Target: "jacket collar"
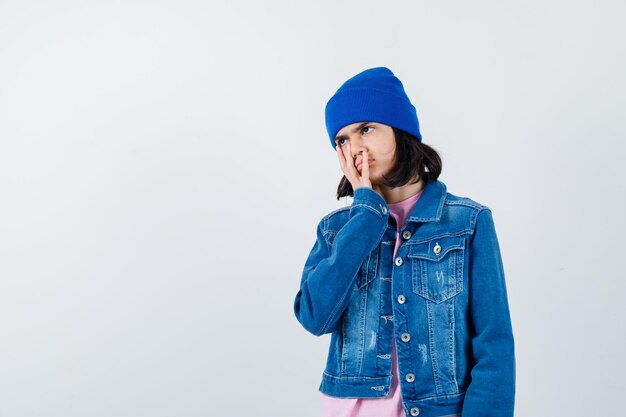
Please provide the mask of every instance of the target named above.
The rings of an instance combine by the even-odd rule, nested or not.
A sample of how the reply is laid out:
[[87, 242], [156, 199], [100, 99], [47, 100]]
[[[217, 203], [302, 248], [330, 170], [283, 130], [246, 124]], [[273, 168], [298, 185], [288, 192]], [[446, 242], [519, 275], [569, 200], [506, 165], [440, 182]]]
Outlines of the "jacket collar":
[[447, 188], [445, 184], [439, 180], [426, 183], [421, 195], [406, 221], [419, 222], [439, 221], [441, 217], [444, 203], [447, 192]]

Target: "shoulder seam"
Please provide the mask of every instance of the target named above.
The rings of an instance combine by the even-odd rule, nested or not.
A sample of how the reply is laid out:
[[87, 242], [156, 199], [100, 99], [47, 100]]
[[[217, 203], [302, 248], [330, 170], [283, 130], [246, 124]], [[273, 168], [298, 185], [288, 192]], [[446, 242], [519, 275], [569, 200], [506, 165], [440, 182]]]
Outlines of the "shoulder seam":
[[474, 201], [470, 199], [456, 200], [450, 200], [446, 198], [444, 204], [451, 205], [458, 205], [465, 206], [480, 210], [488, 208], [488, 207], [484, 205]]
[[491, 212], [490, 208], [486, 206], [482, 205], [481, 205], [472, 213], [471, 222], [471, 227], [474, 232], [477, 223], [477, 219], [481, 212], [487, 211]]

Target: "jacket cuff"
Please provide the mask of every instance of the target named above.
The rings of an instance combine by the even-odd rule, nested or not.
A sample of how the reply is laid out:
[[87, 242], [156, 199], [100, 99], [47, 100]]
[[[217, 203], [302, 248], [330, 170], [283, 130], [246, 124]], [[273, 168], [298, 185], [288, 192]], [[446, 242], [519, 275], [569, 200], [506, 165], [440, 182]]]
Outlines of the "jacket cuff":
[[371, 188], [367, 187], [357, 187], [353, 193], [353, 202], [350, 211], [350, 216], [352, 218], [354, 210], [361, 207], [369, 210], [377, 215], [382, 220], [386, 223], [390, 214], [389, 207], [383, 198], [375, 191]]

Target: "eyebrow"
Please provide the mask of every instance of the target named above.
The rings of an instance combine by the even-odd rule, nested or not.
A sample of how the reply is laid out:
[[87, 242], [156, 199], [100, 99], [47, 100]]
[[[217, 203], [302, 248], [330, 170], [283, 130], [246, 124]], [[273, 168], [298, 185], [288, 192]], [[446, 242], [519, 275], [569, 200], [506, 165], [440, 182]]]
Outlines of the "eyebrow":
[[[360, 130], [368, 124], [372, 122], [368, 121], [360, 124], [356, 127], [353, 129], [351, 133], [355, 133]], [[343, 138], [347, 139], [349, 138], [345, 135], [339, 135], [341, 136], [336, 136], [334, 140], [335, 140], [335, 142]]]

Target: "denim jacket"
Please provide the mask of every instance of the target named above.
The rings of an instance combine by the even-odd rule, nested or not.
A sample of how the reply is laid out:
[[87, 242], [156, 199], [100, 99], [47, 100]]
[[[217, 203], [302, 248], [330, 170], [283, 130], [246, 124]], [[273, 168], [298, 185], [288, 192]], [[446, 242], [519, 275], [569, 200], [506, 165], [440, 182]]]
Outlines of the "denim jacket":
[[354, 190], [353, 205], [335, 210], [322, 218], [317, 227], [317, 238], [307, 258], [294, 304], [295, 315], [304, 328], [314, 335], [331, 334], [327, 361], [319, 390], [329, 396], [368, 398], [388, 396], [392, 380], [392, 337], [396, 342], [400, 387], [406, 416], [437, 417], [462, 413], [462, 417], [512, 417], [514, 408], [515, 380], [514, 345], [503, 266], [492, 214], [489, 208], [470, 199], [449, 194], [444, 183], [437, 180], [425, 184], [422, 194], [400, 232], [402, 243], [393, 259], [398, 227], [384, 199], [371, 188], [361, 187]]

